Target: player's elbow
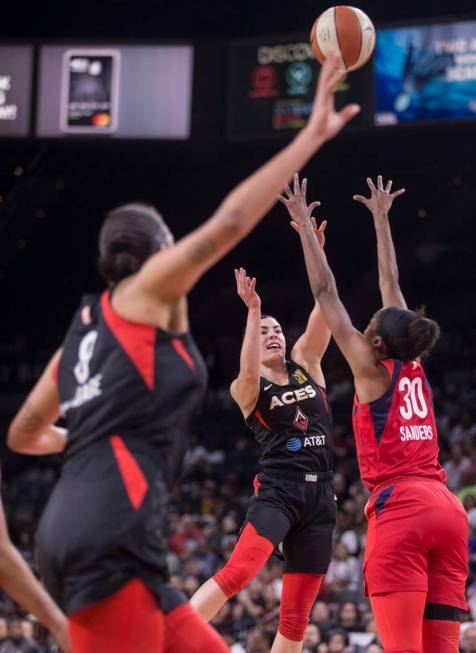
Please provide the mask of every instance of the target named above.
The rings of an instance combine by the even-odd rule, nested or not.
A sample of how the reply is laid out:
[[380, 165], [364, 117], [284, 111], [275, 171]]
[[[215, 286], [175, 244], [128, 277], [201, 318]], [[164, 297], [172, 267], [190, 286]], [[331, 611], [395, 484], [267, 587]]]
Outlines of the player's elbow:
[[330, 294], [335, 291], [335, 284], [333, 284], [331, 279], [323, 279], [313, 283], [311, 289], [314, 297], [317, 302], [323, 295]]
[[7, 445], [9, 449], [17, 453], [23, 453], [25, 449], [25, 439], [24, 434], [21, 433], [16, 426], [14, 420], [10, 425], [7, 434]]

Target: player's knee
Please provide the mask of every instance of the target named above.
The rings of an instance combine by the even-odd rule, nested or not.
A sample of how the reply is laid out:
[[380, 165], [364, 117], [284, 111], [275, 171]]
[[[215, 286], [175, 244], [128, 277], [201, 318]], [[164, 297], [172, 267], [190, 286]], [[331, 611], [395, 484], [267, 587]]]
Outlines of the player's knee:
[[257, 533], [256, 529], [251, 523], [247, 523], [230, 558], [224, 568], [215, 575], [214, 579], [227, 597], [229, 598], [244, 589], [255, 576], [260, 572], [274, 549], [272, 542]]
[[318, 574], [291, 574], [287, 573], [283, 575], [283, 588], [281, 600], [280, 619], [279, 630], [282, 636], [293, 641], [302, 641], [307, 627], [312, 606], [318, 593], [320, 585], [322, 581], [322, 575]]
[[240, 552], [240, 556], [232, 557], [223, 568], [213, 578], [228, 598], [233, 596], [245, 588], [261, 570], [269, 557], [270, 553], [261, 549], [251, 547]]

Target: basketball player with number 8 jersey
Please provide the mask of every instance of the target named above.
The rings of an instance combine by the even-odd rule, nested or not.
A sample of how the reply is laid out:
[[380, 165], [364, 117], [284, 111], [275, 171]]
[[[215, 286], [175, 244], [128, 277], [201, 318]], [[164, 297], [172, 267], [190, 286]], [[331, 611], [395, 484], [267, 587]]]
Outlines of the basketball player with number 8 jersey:
[[335, 280], [322, 249], [313, 236], [307, 213], [305, 193], [296, 174], [294, 192], [288, 191], [286, 206], [299, 230], [311, 287], [333, 336], [353, 371], [356, 392], [353, 409], [353, 421], [361, 479], [372, 493], [366, 508], [368, 527], [364, 565], [364, 577], [379, 635], [386, 653], [457, 653], [459, 641], [459, 610], [466, 610], [465, 589], [467, 570], [468, 521], [462, 505], [446, 486], [446, 476], [438, 461], [438, 444], [431, 389], [419, 358], [431, 350], [439, 337], [439, 325], [418, 312], [408, 310], [398, 283], [398, 273], [388, 216], [393, 199], [405, 191], [391, 192], [391, 180], [385, 188], [379, 175], [377, 189], [369, 178], [371, 197], [354, 196], [372, 211], [377, 237], [380, 288], [384, 307], [375, 313], [363, 335], [355, 329], [338, 295]]

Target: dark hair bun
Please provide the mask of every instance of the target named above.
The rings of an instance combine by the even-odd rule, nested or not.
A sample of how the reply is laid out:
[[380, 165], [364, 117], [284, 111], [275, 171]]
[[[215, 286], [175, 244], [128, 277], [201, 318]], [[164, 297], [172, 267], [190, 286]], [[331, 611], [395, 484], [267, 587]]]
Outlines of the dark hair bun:
[[114, 284], [126, 277], [137, 272], [140, 269], [142, 262], [138, 257], [131, 253], [126, 251], [122, 251], [103, 257], [101, 257], [98, 262], [98, 267], [101, 274], [109, 283]]
[[408, 341], [409, 345], [407, 355], [407, 359], [412, 360], [421, 356], [428, 352], [433, 348], [440, 336], [440, 327], [435, 321], [426, 317], [418, 316], [408, 324]]

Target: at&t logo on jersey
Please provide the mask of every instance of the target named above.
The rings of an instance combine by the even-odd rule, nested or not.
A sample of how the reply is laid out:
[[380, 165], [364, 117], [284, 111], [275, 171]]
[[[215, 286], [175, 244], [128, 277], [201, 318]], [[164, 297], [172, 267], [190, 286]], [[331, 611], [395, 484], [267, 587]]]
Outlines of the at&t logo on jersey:
[[299, 451], [303, 447], [305, 448], [310, 447], [321, 446], [325, 446], [326, 442], [326, 435], [315, 435], [313, 436], [308, 436], [304, 437], [304, 441], [300, 438], [296, 437], [288, 439], [286, 445], [286, 447], [290, 452], [295, 453]]
[[302, 448], [302, 442], [300, 438], [295, 437], [295, 438], [288, 439], [286, 446], [288, 450], [294, 453], [298, 451]]
[[62, 403], [60, 407], [63, 416], [72, 408], [77, 408], [97, 397], [102, 394], [101, 384], [102, 378], [102, 374], [97, 374], [90, 378], [90, 362], [93, 355], [96, 342], [98, 335], [98, 331], [91, 331], [81, 340], [78, 351], [78, 362], [73, 369], [74, 375], [78, 384], [74, 397], [72, 399]]
[[306, 386], [293, 391], [287, 391], [278, 396], [272, 396], [269, 409], [271, 411], [277, 407], [291, 404], [316, 397], [317, 393], [315, 389], [309, 384]]

